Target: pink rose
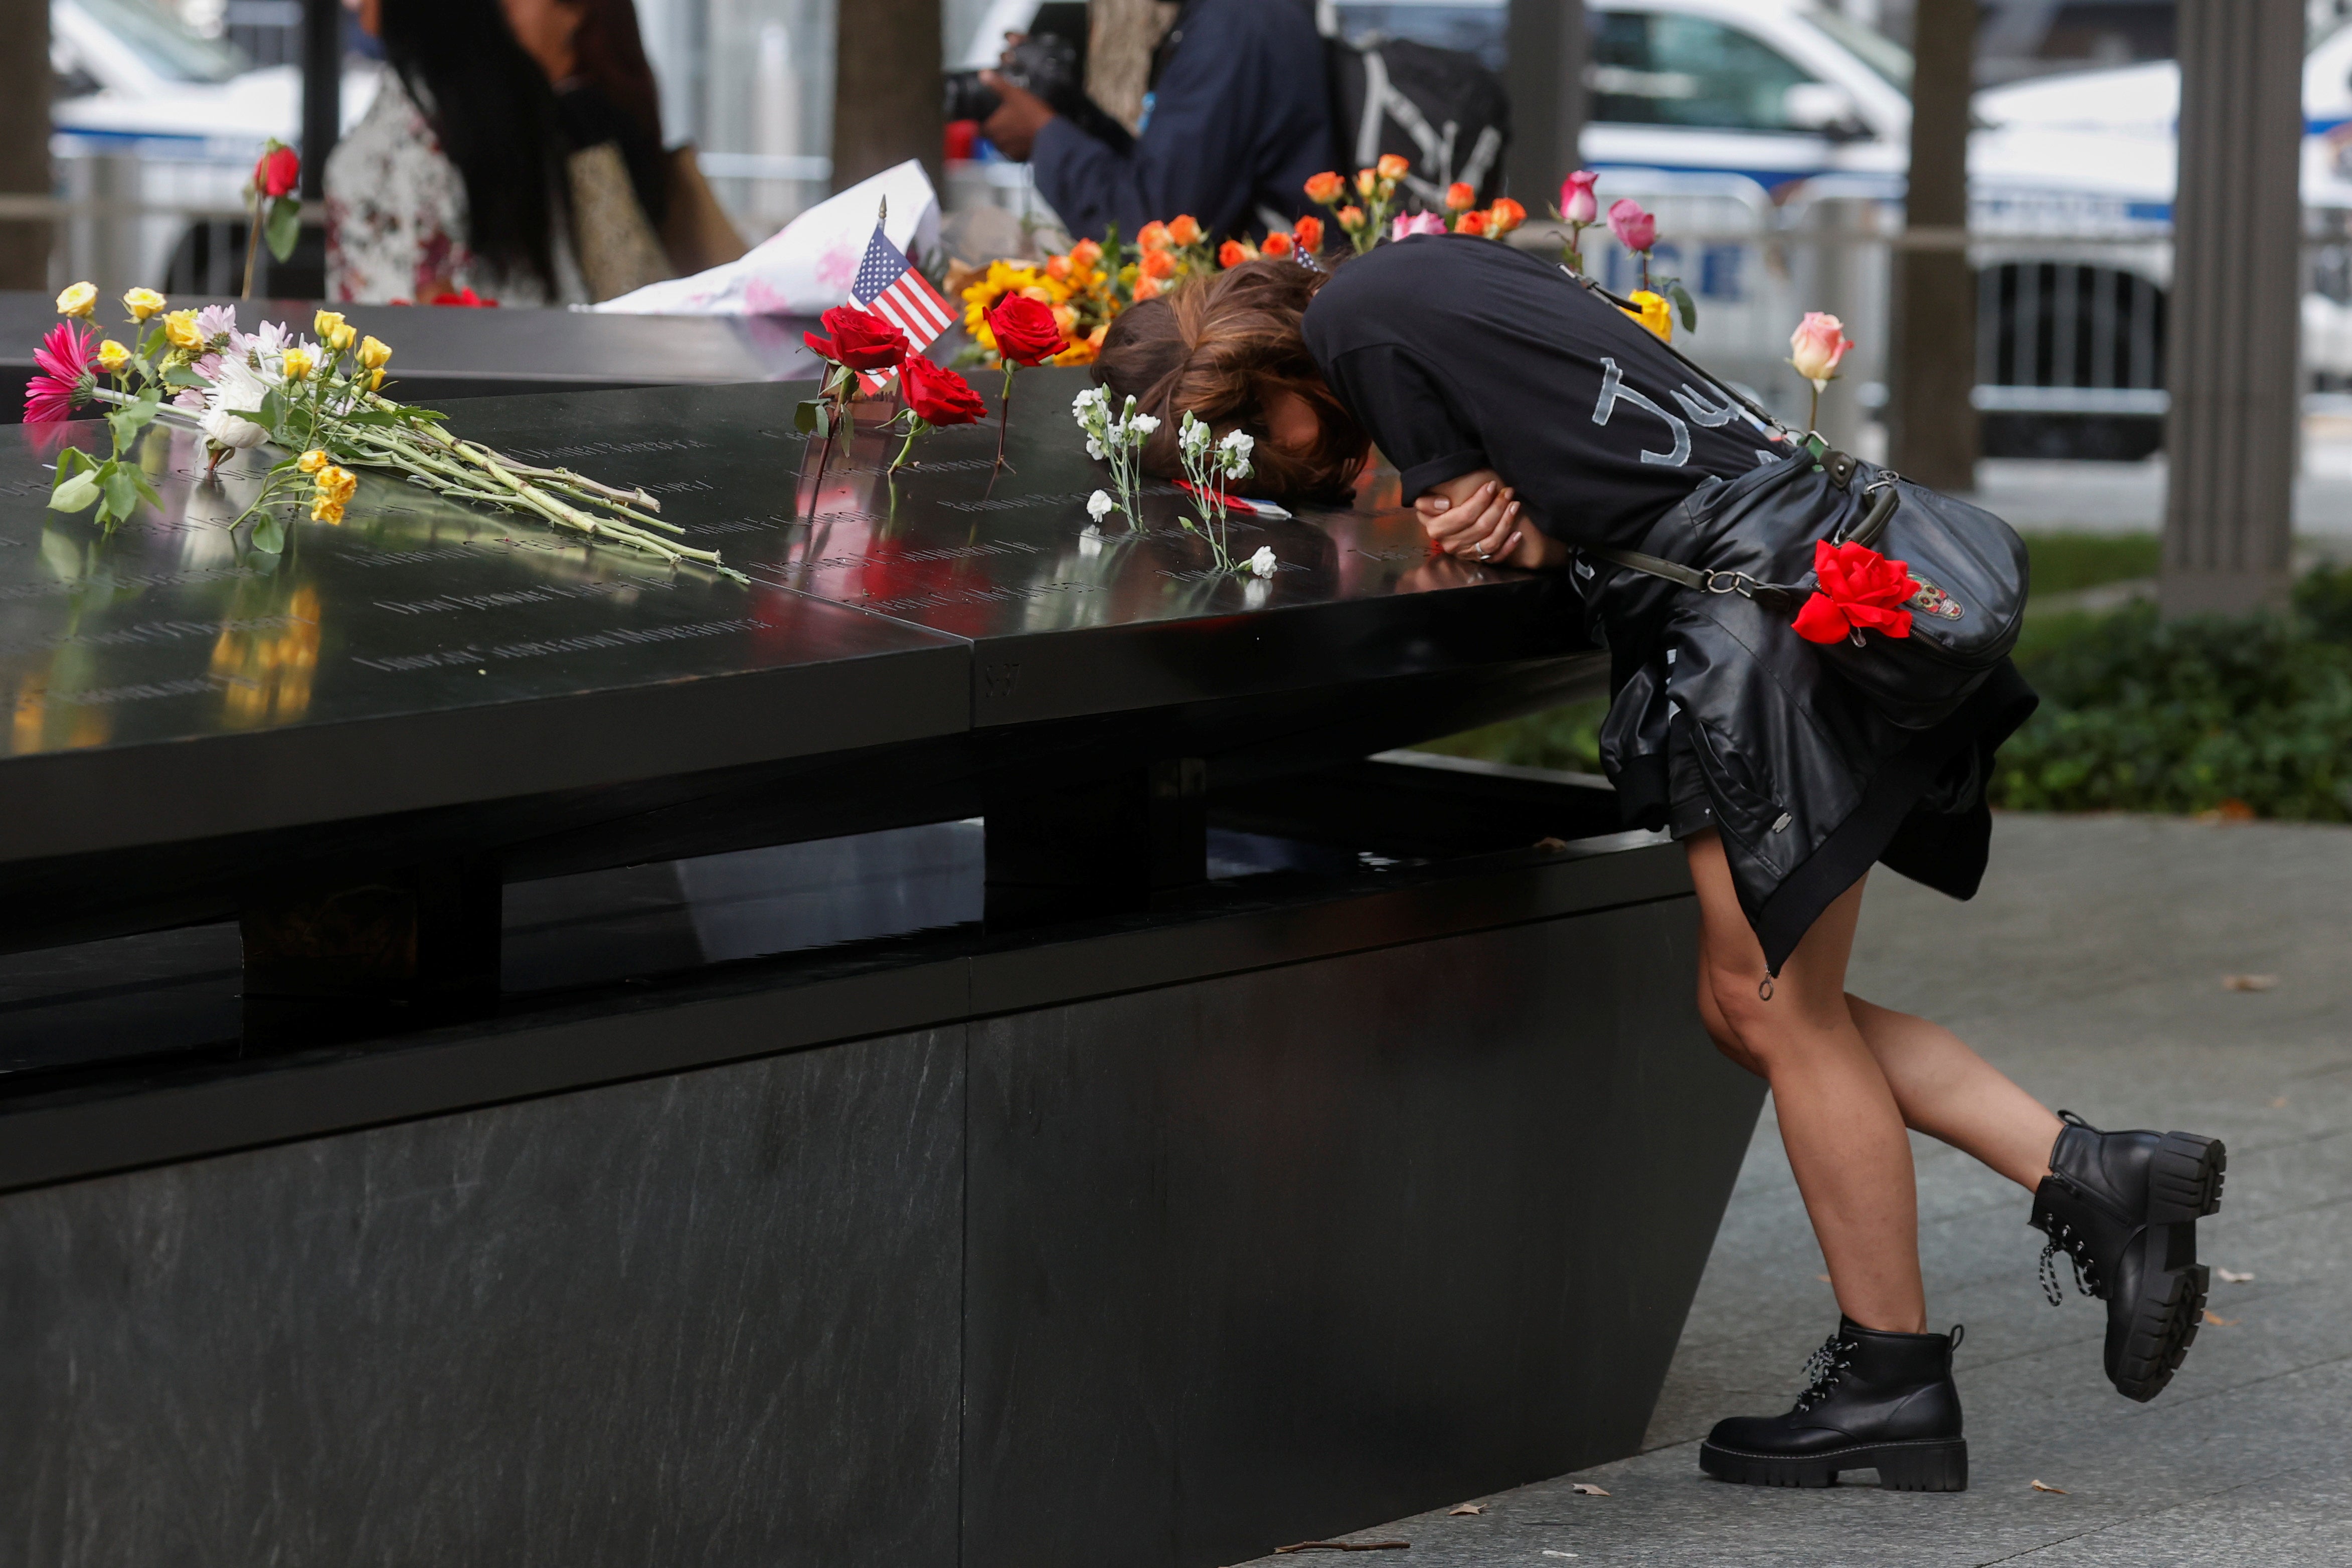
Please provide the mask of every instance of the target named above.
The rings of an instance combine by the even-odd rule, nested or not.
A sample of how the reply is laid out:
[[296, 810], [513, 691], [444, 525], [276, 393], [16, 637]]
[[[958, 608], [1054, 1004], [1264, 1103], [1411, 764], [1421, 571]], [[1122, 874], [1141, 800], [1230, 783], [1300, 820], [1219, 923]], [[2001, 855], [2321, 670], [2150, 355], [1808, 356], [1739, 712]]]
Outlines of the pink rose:
[[1402, 214], [1393, 221], [1391, 239], [1400, 241], [1416, 235], [1444, 235], [1447, 231], [1444, 220], [1437, 214], [1430, 213]]
[[1818, 394], [1834, 376], [1844, 353], [1854, 345], [1843, 336], [1842, 321], [1833, 315], [1817, 311], [1807, 313], [1791, 334], [1791, 356], [1789, 361], [1800, 375], [1811, 382]]
[[1655, 242], [1657, 228], [1655, 217], [1630, 198], [1620, 198], [1608, 210], [1608, 221], [1615, 235], [1627, 249], [1639, 253], [1648, 253]]
[[1560, 189], [1559, 203], [1562, 217], [1570, 223], [1591, 224], [1596, 221], [1598, 211], [1594, 189], [1598, 175], [1594, 171], [1585, 170], [1571, 173], [1565, 179]]

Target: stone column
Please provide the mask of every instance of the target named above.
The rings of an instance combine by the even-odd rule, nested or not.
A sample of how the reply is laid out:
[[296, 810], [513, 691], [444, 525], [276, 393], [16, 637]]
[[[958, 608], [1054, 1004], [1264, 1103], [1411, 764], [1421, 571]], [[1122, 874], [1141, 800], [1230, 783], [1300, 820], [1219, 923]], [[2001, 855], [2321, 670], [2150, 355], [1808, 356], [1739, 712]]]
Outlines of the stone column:
[[920, 159], [936, 187], [943, 181], [940, 0], [859, 0], [837, 7], [832, 188], [837, 192], [911, 158]]
[[1547, 215], [1565, 175], [1580, 166], [1579, 140], [1586, 109], [1585, 71], [1590, 51], [1589, 23], [1583, 0], [1511, 0], [1508, 7], [1507, 85], [1512, 120], [1512, 139], [1506, 161], [1507, 189], [1537, 219]]
[[[42, 198], [51, 194], [52, 182], [48, 152], [50, 82], [47, 0], [0, 0], [0, 195]], [[47, 220], [0, 218], [0, 289], [47, 289], [53, 226]]]
[[2168, 327], [2169, 488], [2167, 501], [2160, 601], [2166, 614], [2238, 613], [2284, 604], [2289, 579], [2293, 492], [2299, 415], [2299, 366], [2301, 84], [2305, 20], [2301, 0], [2179, 0], [2178, 19], [2181, 84], [2174, 277]]
[[1906, 226], [1893, 256], [1887, 359], [1889, 465], [1923, 484], [1947, 490], [1972, 490], [1979, 448], [1979, 419], [1970, 399], [1976, 374], [1976, 287], [1965, 245], [1969, 214], [1967, 161], [1978, 0], [1918, 0], [1914, 16], [1915, 77]]

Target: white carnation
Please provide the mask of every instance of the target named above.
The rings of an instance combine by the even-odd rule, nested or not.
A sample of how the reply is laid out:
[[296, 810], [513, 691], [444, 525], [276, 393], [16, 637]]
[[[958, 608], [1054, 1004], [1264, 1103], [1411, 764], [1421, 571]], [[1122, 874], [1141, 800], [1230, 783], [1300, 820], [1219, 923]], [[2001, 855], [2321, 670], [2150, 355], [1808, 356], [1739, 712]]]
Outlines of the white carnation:
[[1259, 578], [1269, 578], [1275, 573], [1277, 565], [1276, 559], [1270, 547], [1262, 547], [1253, 556], [1247, 563], [1249, 570]]
[[1160, 427], [1161, 421], [1156, 416], [1146, 414], [1135, 414], [1127, 421], [1127, 427], [1135, 434], [1147, 437]]
[[1089, 458], [1098, 461], [1103, 460], [1107, 457], [1106, 450], [1098, 440], [1090, 434], [1087, 437], [1086, 447]]
[[1087, 506], [1089, 514], [1097, 523], [1115, 508], [1113, 500], [1104, 490], [1097, 488], [1089, 497]]

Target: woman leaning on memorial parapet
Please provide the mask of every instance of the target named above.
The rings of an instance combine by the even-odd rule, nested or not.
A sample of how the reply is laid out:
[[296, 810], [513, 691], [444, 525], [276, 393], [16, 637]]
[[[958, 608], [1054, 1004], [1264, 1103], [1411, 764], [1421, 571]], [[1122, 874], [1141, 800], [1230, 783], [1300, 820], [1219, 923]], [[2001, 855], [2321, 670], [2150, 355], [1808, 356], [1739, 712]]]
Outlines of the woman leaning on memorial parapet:
[[[1160, 423], [1144, 463], [1167, 474], [1180, 419], [1254, 436], [1257, 483], [1294, 493], [1346, 495], [1377, 442], [1437, 549], [1467, 571], [1496, 565], [1567, 572], [1612, 657], [1613, 700], [1601, 747], [1628, 826], [1668, 830], [1685, 844], [1700, 908], [1696, 1011], [1720, 1051], [1770, 1083], [1780, 1130], [1843, 1312], [1790, 1412], [1722, 1421], [1701, 1449], [1708, 1474], [1753, 1485], [1820, 1486], [1865, 1469], [1891, 1490], [1962, 1490], [1968, 1472], [1950, 1334], [1928, 1333], [1908, 1128], [1949, 1143], [2027, 1189], [2053, 1302], [2062, 1255], [2108, 1310], [2105, 1370], [2119, 1394], [2146, 1402], [2168, 1385], [2199, 1328], [2206, 1285], [2194, 1225], [2217, 1208], [2225, 1155], [2219, 1141], [2182, 1133], [2104, 1132], [2040, 1103], [1940, 1025], [1852, 997], [1843, 987], [1869, 869], [1879, 862], [1957, 897], [1972, 896], [1987, 862], [1990, 823], [1983, 787], [1994, 750], [2037, 701], [2006, 657], [2024, 597], [2022, 547], [1998, 518], [1828, 448], [1687, 361], [1627, 308], [1556, 262], [1465, 235], [1423, 234], [1320, 269], [1286, 259], [1253, 261], [1129, 308], [1108, 329], [1096, 374]], [[1797, 365], [1812, 380], [1833, 372], [1800, 333]]]

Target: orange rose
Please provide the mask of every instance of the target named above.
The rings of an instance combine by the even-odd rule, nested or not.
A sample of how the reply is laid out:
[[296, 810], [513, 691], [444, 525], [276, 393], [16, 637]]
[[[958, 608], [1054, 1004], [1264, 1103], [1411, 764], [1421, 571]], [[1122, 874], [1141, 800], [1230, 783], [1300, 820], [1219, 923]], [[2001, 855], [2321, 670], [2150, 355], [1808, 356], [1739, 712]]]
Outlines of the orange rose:
[[1510, 232], [1522, 225], [1526, 218], [1526, 210], [1522, 204], [1512, 199], [1506, 197], [1497, 200], [1488, 211], [1486, 231], [1491, 235], [1499, 235]]
[[1218, 253], [1218, 260], [1221, 267], [1228, 268], [1237, 267], [1251, 258], [1250, 254], [1239, 242], [1230, 239], [1223, 243]]
[[1070, 267], [1080, 268], [1090, 268], [1103, 256], [1102, 245], [1089, 238], [1081, 238], [1067, 255]]
[[1343, 229], [1351, 233], [1360, 228], [1365, 221], [1365, 215], [1361, 209], [1349, 204], [1339, 209], [1336, 215]]
[[1291, 235], [1281, 231], [1271, 231], [1266, 236], [1262, 246], [1262, 254], [1268, 256], [1286, 256], [1293, 253], [1294, 244]]
[[1075, 312], [1066, 306], [1055, 306], [1052, 308], [1055, 322], [1066, 340], [1074, 339], [1076, 318]]
[[1299, 219], [1294, 228], [1294, 234], [1298, 248], [1309, 255], [1320, 254], [1325, 235], [1324, 223], [1319, 217], [1311, 214]]
[[1383, 154], [1378, 161], [1375, 171], [1381, 180], [1400, 180], [1410, 171], [1411, 165], [1407, 158], [1395, 154]]
[[1328, 205], [1339, 200], [1344, 193], [1345, 185], [1340, 176], [1334, 172], [1324, 172], [1310, 178], [1305, 184], [1305, 193], [1317, 204]]
[[1139, 272], [1144, 278], [1156, 282], [1173, 277], [1177, 264], [1174, 256], [1165, 248], [1146, 250], [1139, 263]]
[[1139, 303], [1157, 298], [1162, 292], [1162, 286], [1159, 278], [1147, 273], [1138, 278], [1134, 287], [1133, 298]]
[[1483, 235], [1486, 232], [1486, 214], [1474, 211], [1463, 213], [1458, 220], [1454, 233], [1470, 235]]
[[1138, 245], [1147, 254], [1166, 250], [1171, 242], [1169, 226], [1164, 223], [1155, 220], [1144, 225], [1138, 235]]
[[1466, 183], [1455, 182], [1448, 186], [1445, 195], [1445, 204], [1450, 211], [1464, 212], [1475, 205], [1476, 197], [1475, 188]]
[[1373, 169], [1367, 168], [1359, 171], [1355, 183], [1356, 191], [1360, 196], [1369, 200], [1375, 194], [1379, 183], [1379, 177]]
[[1200, 242], [1202, 236], [1201, 226], [1191, 214], [1180, 214], [1167, 225], [1168, 234], [1177, 246], [1190, 246]]
[[1067, 277], [1071, 269], [1071, 259], [1063, 256], [1054, 256], [1045, 260], [1044, 270], [1048, 278], [1060, 280]]

